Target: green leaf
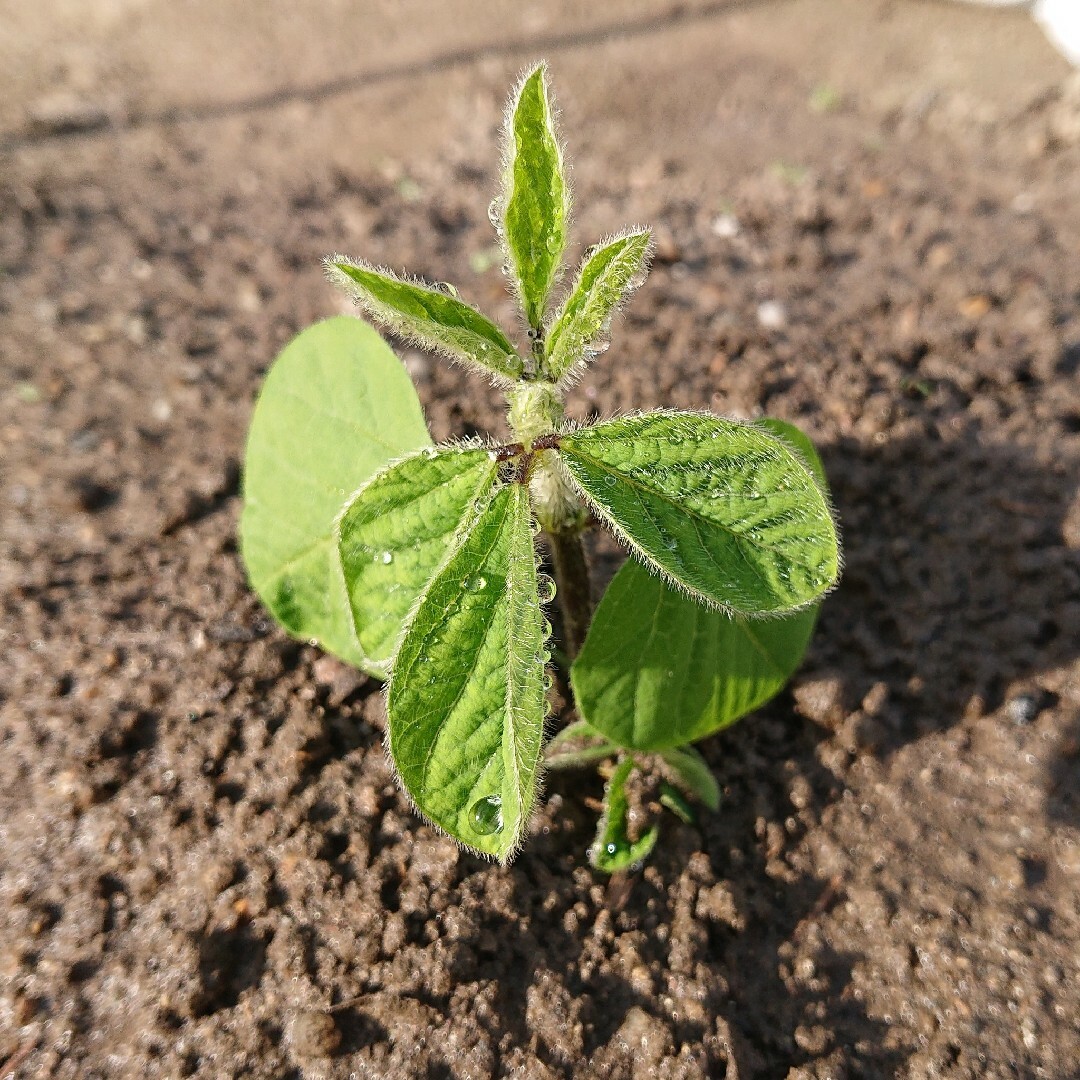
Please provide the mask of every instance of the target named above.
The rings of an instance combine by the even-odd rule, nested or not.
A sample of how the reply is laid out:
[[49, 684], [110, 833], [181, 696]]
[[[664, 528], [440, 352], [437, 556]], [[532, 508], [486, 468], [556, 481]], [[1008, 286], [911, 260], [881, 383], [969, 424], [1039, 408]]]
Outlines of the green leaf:
[[329, 279], [350, 293], [365, 312], [404, 339], [478, 370], [505, 386], [522, 376], [523, 365], [513, 346], [499, 328], [484, 316], [449, 292], [401, 278], [389, 271], [334, 255], [325, 262]]
[[401, 363], [373, 328], [353, 317], [337, 317], [313, 325], [291, 340], [271, 366], [254, 410], [246, 448], [240, 535], [242, 556], [253, 588], [278, 621], [294, 636], [317, 641], [343, 659], [374, 673], [354, 636], [334, 540], [334, 524], [346, 496], [392, 459], [431, 443], [416, 393]]
[[559, 272], [565, 247], [570, 207], [570, 194], [564, 175], [561, 151], [554, 127], [553, 113], [546, 82], [546, 68], [542, 63], [526, 75], [511, 100], [506, 123], [506, 164], [503, 180], [503, 196], [500, 219], [500, 236], [507, 250], [515, 285], [529, 326], [538, 332], [542, 326], [548, 297]]
[[587, 252], [574, 285], [548, 331], [545, 346], [545, 367], [547, 376], [554, 381], [562, 380], [579, 362], [589, 359], [606, 346], [605, 338], [612, 315], [644, 276], [651, 233], [647, 229], [610, 239]]
[[518, 846], [536, 795], [545, 711], [544, 628], [539, 601], [528, 492], [522, 484], [502, 487], [491, 496], [460, 539], [460, 544], [434, 578], [408, 624], [396, 658], [388, 692], [389, 749], [406, 790], [424, 815], [464, 845], [505, 862]]
[[800, 456], [784, 441], [758, 427], [697, 413], [656, 412], [613, 420], [562, 435], [559, 450], [569, 472], [596, 510], [641, 559], [699, 601], [733, 613], [768, 614], [795, 610], [827, 592], [840, 573], [837, 536], [827, 498]]
[[553, 770], [584, 767], [617, 753], [620, 748], [600, 735], [585, 722], [580, 720], [572, 723], [558, 732], [545, 747], [545, 762], [548, 768]]
[[791, 446], [808, 466], [823, 490], [828, 490], [827, 479], [823, 463], [811, 439], [800, 429], [791, 423], [777, 418], [763, 417], [754, 421], [755, 425], [765, 429]]
[[702, 755], [691, 746], [682, 746], [662, 751], [661, 758], [672, 771], [679, 786], [714, 812], [719, 809], [721, 792], [715, 776]]
[[643, 861], [651, 852], [658, 838], [659, 830], [655, 825], [634, 842], [630, 839], [627, 826], [629, 805], [625, 789], [626, 783], [635, 765], [633, 758], [625, 758], [617, 767], [605, 790], [604, 811], [599, 824], [596, 839], [589, 853], [592, 865], [603, 872], [612, 873], [623, 870]]
[[677, 787], [665, 781], [660, 784], [658, 799], [661, 805], [670, 811], [686, 825], [696, 825], [696, 814], [684, 795]]
[[497, 480], [497, 463], [486, 449], [452, 447], [427, 448], [384, 469], [359, 489], [342, 512], [338, 525], [338, 547], [357, 637], [369, 661], [386, 666], [393, 657], [408, 614], [451, 550], [453, 539], [480, 498], [489, 492]]
[[656, 750], [684, 745], [716, 732], [758, 707], [780, 690], [800, 663], [816, 622], [817, 605], [780, 618], [752, 620], [705, 608], [649, 572], [635, 560], [629, 558], [613, 579], [597, 608], [585, 642], [570, 672], [577, 708], [590, 725], [620, 746], [640, 750]]
[[[724, 728], [766, 702], [783, 687], [799, 665], [811, 638], [820, 604], [778, 618], [751, 620], [702, 607], [630, 558], [616, 574], [597, 609], [583, 647], [570, 673], [578, 710], [595, 729], [625, 748], [652, 750], [679, 747]], [[793, 446], [824, 484], [824, 472], [813, 444], [798, 429], [780, 420], [757, 421]]]

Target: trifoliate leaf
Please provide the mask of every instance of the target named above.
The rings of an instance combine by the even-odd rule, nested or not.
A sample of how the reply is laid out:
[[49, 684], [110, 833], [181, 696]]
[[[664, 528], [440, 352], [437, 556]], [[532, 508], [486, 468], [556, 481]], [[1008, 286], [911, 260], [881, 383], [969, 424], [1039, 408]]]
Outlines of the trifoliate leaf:
[[342, 659], [374, 673], [379, 669], [366, 659], [354, 635], [334, 540], [334, 522], [348, 494], [394, 458], [431, 443], [417, 395], [401, 363], [373, 328], [353, 317], [338, 317], [310, 326], [289, 343], [271, 366], [253, 413], [246, 449], [240, 531], [242, 556], [253, 588], [278, 621], [294, 636], [316, 640]]
[[659, 829], [655, 825], [634, 842], [630, 839], [628, 829], [629, 802], [626, 793], [626, 783], [635, 765], [633, 758], [625, 758], [617, 767], [605, 790], [604, 808], [594, 843], [589, 852], [590, 860], [597, 869], [609, 873], [623, 870], [643, 861], [651, 852], [659, 835]]
[[373, 267], [365, 263], [335, 256], [325, 261], [329, 279], [350, 293], [366, 313], [406, 340], [479, 370], [505, 385], [521, 377], [523, 365], [513, 346], [497, 326], [476, 310], [447, 291], [400, 278], [389, 271]]
[[574, 285], [546, 335], [544, 371], [552, 381], [562, 380], [580, 361], [587, 360], [605, 347], [609, 323], [614, 313], [644, 275], [650, 238], [648, 229], [617, 237], [598, 246], [586, 254]]
[[499, 226], [511, 267], [512, 282], [520, 298], [529, 327], [540, 331], [548, 298], [559, 271], [565, 246], [571, 204], [546, 81], [546, 68], [542, 64], [526, 75], [511, 100], [506, 122], [506, 160]]
[[357, 636], [369, 662], [386, 667], [392, 658], [408, 614], [450, 551], [453, 538], [496, 482], [498, 466], [486, 449], [450, 447], [427, 448], [384, 469], [360, 488], [345, 507], [338, 522], [338, 548]]
[[585, 427], [562, 436], [559, 450], [567, 469], [595, 509], [631, 547], [637, 556], [693, 597], [727, 611], [751, 615], [779, 613], [805, 606], [831, 588], [840, 571], [836, 530], [826, 496], [803, 460], [786, 442], [756, 426], [696, 413], [655, 412]]
[[506, 862], [517, 847], [531, 811], [536, 793], [545, 710], [544, 640], [527, 488], [513, 483], [494, 492], [459, 539], [459, 545], [435, 576], [408, 624], [396, 658], [388, 693], [389, 750], [404, 785], [419, 810], [463, 845]]

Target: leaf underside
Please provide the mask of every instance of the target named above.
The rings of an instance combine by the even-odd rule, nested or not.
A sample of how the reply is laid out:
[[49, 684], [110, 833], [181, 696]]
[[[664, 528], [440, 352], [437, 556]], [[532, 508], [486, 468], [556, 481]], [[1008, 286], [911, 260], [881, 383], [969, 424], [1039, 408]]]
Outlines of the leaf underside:
[[346, 506], [338, 522], [338, 546], [351, 611], [358, 640], [370, 662], [386, 666], [391, 661], [408, 614], [450, 551], [452, 541], [475, 505], [496, 483], [497, 465], [486, 449], [442, 447], [427, 448], [384, 469], [359, 490]]
[[507, 161], [503, 181], [504, 192], [501, 225], [501, 238], [506, 247], [516, 287], [529, 326], [537, 330], [542, 326], [547, 300], [560, 268], [565, 248], [570, 207], [569, 190], [564, 176], [561, 153], [555, 131], [544, 66], [540, 64], [523, 81], [507, 117]]
[[389, 748], [405, 788], [421, 812], [465, 846], [505, 861], [514, 853], [530, 814], [536, 791], [546, 702], [544, 683], [544, 627], [539, 602], [528, 493], [520, 484], [498, 489], [481, 508], [455, 550], [435, 576], [407, 626], [394, 665], [388, 693]]
[[566, 376], [579, 361], [586, 359], [601, 345], [614, 312], [627, 296], [637, 278], [643, 275], [650, 239], [649, 230], [641, 230], [610, 240], [598, 246], [586, 255], [570, 293], [547, 333], [545, 344], [545, 370], [549, 378], [557, 382]]
[[405, 339], [493, 376], [498, 381], [506, 383], [521, 377], [523, 365], [513, 346], [498, 327], [475, 309], [449, 293], [426, 285], [402, 279], [396, 275], [361, 262], [335, 257], [326, 262], [329, 278], [350, 293], [367, 313]]
[[276, 619], [294, 636], [315, 640], [340, 658], [376, 674], [379, 668], [366, 659], [353, 633], [336, 553], [334, 522], [346, 497], [391, 459], [431, 444], [419, 402], [406, 370], [375, 330], [358, 319], [344, 316], [325, 320], [304, 330], [285, 347], [271, 367], [254, 410], [245, 453], [244, 502], [240, 525], [241, 553], [252, 586]]
[[625, 788], [627, 781], [635, 765], [633, 758], [626, 758], [619, 764], [606, 787], [603, 814], [599, 823], [596, 839], [590, 850], [590, 860], [597, 869], [610, 873], [627, 869], [643, 861], [651, 852], [658, 838], [659, 830], [655, 825], [634, 842], [630, 839], [627, 826], [629, 806]]
[[[571, 679], [578, 710], [591, 726], [621, 746], [645, 751], [678, 747], [718, 731], [765, 703], [781, 689], [800, 664], [816, 623], [819, 603], [777, 618], [752, 620], [703, 607], [629, 559], [615, 576], [597, 609], [584, 645], [572, 668]], [[814, 446], [798, 429], [781, 421], [763, 420], [758, 422], [790, 444], [824, 485], [824, 472]]]
[[656, 412], [612, 420], [568, 433], [561, 438], [560, 455], [573, 479], [593, 506], [642, 560], [697, 599], [729, 612], [754, 615], [782, 613], [810, 603], [830, 589], [840, 571], [837, 537], [827, 498], [800, 456], [783, 440], [758, 427], [697, 413]]

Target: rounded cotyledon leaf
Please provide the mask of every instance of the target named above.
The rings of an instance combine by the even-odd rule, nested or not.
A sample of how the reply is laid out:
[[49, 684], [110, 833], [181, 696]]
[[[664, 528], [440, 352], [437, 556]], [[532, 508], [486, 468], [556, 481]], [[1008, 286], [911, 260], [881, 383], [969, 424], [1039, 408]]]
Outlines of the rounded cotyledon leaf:
[[528, 490], [513, 483], [495, 490], [458, 537], [456, 548], [436, 574], [409, 621], [395, 660], [387, 697], [389, 750], [404, 787], [421, 813], [461, 843], [478, 852], [505, 861], [515, 852], [535, 801], [546, 705], [544, 640], [545, 630], [539, 597]]
[[[779, 617], [750, 619], [706, 608], [657, 577], [632, 558], [627, 560], [610, 584], [597, 608], [587, 639], [572, 668], [571, 680], [578, 709], [591, 726], [613, 742], [633, 750], [660, 750], [679, 747], [718, 731], [765, 703], [782, 688], [800, 664], [816, 623], [819, 603]], [[757, 422], [792, 445], [824, 486], [824, 472], [813, 445], [796, 427], [771, 419]]]
[[473, 512], [478, 500], [488, 493], [497, 481], [497, 463], [489, 451], [475, 447], [428, 447], [380, 471], [355, 493], [343, 510], [337, 527], [338, 549], [357, 637], [369, 661], [387, 666], [393, 656], [407, 616], [451, 550], [453, 538]]
[[347, 496], [387, 462], [431, 443], [417, 395], [402, 364], [374, 329], [358, 319], [344, 316], [325, 320], [302, 331], [281, 352], [269, 370], [253, 414], [246, 447], [240, 529], [241, 553], [252, 586], [277, 620], [295, 637], [317, 640], [326, 650], [374, 674], [379, 670], [366, 659], [353, 631], [334, 541], [334, 523]]
[[778, 614], [806, 606], [832, 588], [840, 570], [837, 534], [827, 496], [799, 454], [784, 440], [755, 425], [722, 419], [708, 414], [671, 411], [619, 418], [560, 435], [559, 452], [570, 474], [592, 506], [641, 560], [701, 602], [735, 614]]

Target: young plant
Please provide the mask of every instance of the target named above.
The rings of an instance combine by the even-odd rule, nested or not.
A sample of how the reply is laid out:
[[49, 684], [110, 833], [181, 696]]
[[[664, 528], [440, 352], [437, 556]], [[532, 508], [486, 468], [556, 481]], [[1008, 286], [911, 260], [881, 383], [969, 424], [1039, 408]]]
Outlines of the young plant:
[[[661, 410], [577, 426], [564, 420], [564, 396], [588, 361], [605, 350], [612, 316], [646, 275], [650, 242], [648, 229], [629, 229], [587, 250], [568, 289], [559, 292], [571, 201], [543, 64], [522, 78], [507, 109], [501, 193], [490, 208], [528, 335], [525, 350], [448, 287], [432, 286], [338, 255], [325, 263], [331, 280], [349, 290], [365, 313], [404, 339], [466, 365], [506, 391], [512, 441], [432, 445], [415, 392], [399, 361], [372, 328], [357, 319], [335, 318], [308, 328], [284, 349], [267, 376], [248, 435], [241, 548], [253, 587], [284, 627], [388, 682], [387, 748], [401, 782], [420, 813], [467, 848], [506, 861], [517, 849], [533, 812], [544, 760], [559, 768], [616, 756], [592, 862], [610, 871], [644, 859], [657, 836], [655, 827], [631, 839], [626, 784], [634, 767], [650, 765], [677, 785], [662, 784], [660, 801], [684, 818], [690, 813], [679, 787], [715, 809], [720, 792], [704, 761], [688, 744], [728, 725], [772, 696], [796, 668], [812, 632], [818, 600], [836, 583], [839, 545], [819, 460], [805, 436], [780, 421], [744, 423], [693, 411]], [[553, 631], [544, 611], [556, 596], [556, 583], [542, 572], [536, 537], [542, 530], [558, 585], [562, 634], [579, 720], [543, 748]], [[631, 553], [591, 619], [590, 582], [580, 535], [595, 520], [610, 528]]]

